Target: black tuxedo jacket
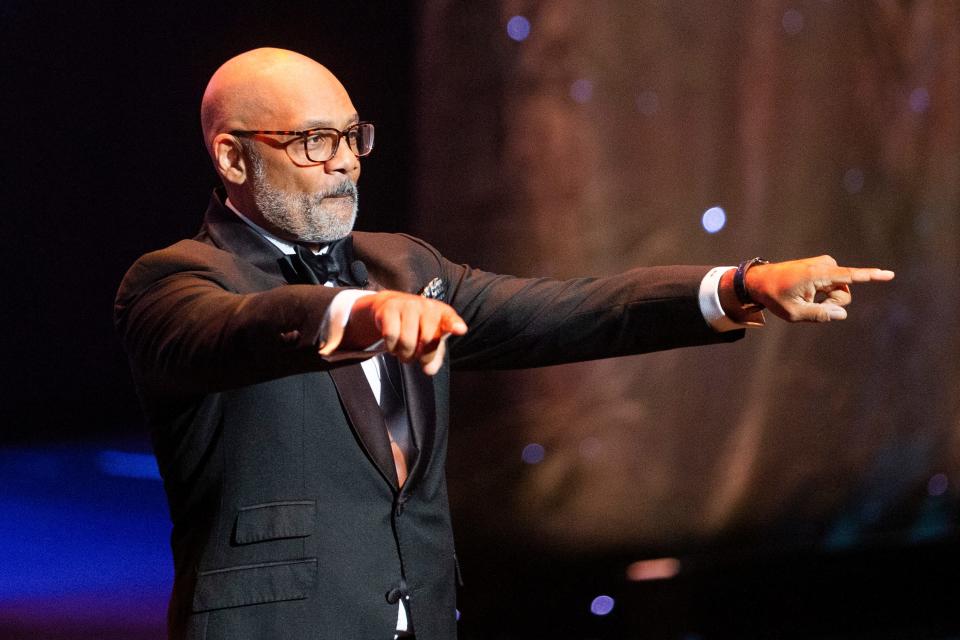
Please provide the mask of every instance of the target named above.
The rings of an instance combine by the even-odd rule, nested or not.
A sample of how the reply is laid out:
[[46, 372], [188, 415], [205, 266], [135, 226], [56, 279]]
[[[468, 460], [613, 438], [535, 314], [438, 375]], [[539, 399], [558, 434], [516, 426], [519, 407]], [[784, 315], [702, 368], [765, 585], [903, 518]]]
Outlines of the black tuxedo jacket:
[[613, 277], [560, 281], [495, 275], [450, 262], [422, 240], [399, 234], [354, 233], [355, 252], [368, 268], [372, 286], [417, 293], [437, 276], [445, 285], [444, 301], [453, 306], [471, 328], [465, 336], [449, 340], [447, 360], [436, 377], [426, 377], [415, 364], [402, 367], [409, 418], [419, 451], [403, 489], [399, 489], [382, 416], [354, 353], [323, 358], [316, 353], [324, 314], [339, 288], [286, 284], [279, 265], [282, 254], [225, 207], [215, 193], [198, 236], [140, 258], [125, 275], [116, 299], [115, 316], [151, 431], [171, 513], [175, 580], [169, 611], [170, 637], [238, 640], [248, 638], [393, 638], [399, 597], [405, 599], [420, 640], [455, 639], [455, 559], [444, 472], [447, 441], [450, 368], [506, 368], [531, 367], [737, 339], [742, 333], [715, 334], [703, 321], [696, 297], [706, 267], [641, 268]]

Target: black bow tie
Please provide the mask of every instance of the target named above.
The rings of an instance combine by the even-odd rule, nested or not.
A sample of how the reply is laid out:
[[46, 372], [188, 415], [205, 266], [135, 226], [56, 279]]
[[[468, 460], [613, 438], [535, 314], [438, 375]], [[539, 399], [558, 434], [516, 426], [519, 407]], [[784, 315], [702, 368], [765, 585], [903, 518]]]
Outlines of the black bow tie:
[[352, 237], [349, 236], [331, 243], [325, 253], [315, 254], [304, 246], [294, 245], [295, 253], [284, 257], [280, 260], [281, 267], [288, 282], [295, 284], [322, 284], [332, 282], [337, 286], [348, 286], [363, 287], [368, 281], [366, 268], [362, 261], [354, 259], [353, 254]]

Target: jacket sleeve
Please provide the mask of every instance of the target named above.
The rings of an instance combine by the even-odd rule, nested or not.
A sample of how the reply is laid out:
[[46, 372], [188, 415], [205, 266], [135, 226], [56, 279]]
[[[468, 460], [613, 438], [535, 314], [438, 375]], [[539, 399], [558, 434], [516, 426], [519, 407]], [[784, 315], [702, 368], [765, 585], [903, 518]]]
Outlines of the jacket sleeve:
[[144, 256], [131, 267], [120, 286], [114, 308], [114, 320], [131, 363], [137, 385], [152, 396], [194, 395], [237, 387], [287, 375], [328, 368], [332, 364], [317, 354], [325, 313], [338, 288], [298, 285], [281, 286], [258, 291], [240, 291], [236, 283], [252, 281], [242, 270], [251, 268], [224, 252], [198, 242], [184, 241], [170, 248]]
[[706, 323], [699, 308], [698, 293], [700, 282], [710, 267], [685, 266], [638, 268], [610, 277], [563, 280], [518, 278], [493, 274], [447, 263], [447, 272], [452, 284], [450, 301], [468, 324], [468, 334], [450, 341], [452, 367], [466, 369], [535, 367], [648, 352], [680, 347], [734, 341], [744, 336], [744, 330], [717, 333]]

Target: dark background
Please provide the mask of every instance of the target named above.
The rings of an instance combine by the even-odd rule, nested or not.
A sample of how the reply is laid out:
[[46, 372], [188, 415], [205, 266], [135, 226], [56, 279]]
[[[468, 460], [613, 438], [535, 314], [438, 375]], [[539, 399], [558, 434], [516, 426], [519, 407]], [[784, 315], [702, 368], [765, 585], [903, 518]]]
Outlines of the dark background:
[[327, 63], [348, 87], [358, 110], [377, 122], [380, 162], [365, 167], [362, 229], [401, 229], [410, 207], [410, 166], [404, 159], [411, 143], [412, 13], [404, 3], [348, 3], [336, 11], [321, 11], [315, 3], [236, 3], [226, 12], [226, 3], [96, 3], [78, 4], [4, 2], [5, 113], [10, 145], [3, 179], [9, 205], [4, 220], [9, 267], [28, 271], [26, 277], [13, 279], [12, 304], [4, 307], [12, 353], [6, 362], [27, 364], [5, 378], [14, 410], [4, 435], [10, 441], [132, 433], [140, 424], [138, 409], [111, 324], [112, 299], [124, 272], [138, 256], [196, 233], [210, 192], [218, 182], [202, 145], [198, 104], [210, 75], [226, 59], [252, 47], [276, 45], [303, 51]]
[[[957, 525], [958, 438], [958, 206], [960, 202], [960, 53], [957, 6], [947, 2], [573, 3], [575, 2], [77, 3], [4, 2], [0, 8], [3, 73], [4, 306], [4, 418], [0, 454], [0, 556], [0, 635], [60, 638], [158, 638], [170, 575], [161, 487], [144, 463], [149, 441], [111, 320], [112, 297], [125, 270], [140, 254], [194, 234], [216, 178], [201, 142], [198, 104], [209, 75], [230, 56], [259, 45], [292, 48], [323, 62], [344, 82], [361, 114], [377, 123], [377, 151], [364, 162], [359, 228], [419, 233], [456, 260], [526, 275], [603, 274], [641, 264], [727, 264], [759, 253], [777, 259], [829, 251], [841, 260], [895, 268], [899, 279], [888, 287], [859, 289], [849, 322], [825, 328], [770, 326], [741, 344], [529, 372], [465, 375], [455, 380], [450, 480], [459, 554], [466, 582], [459, 596], [463, 638], [960, 638]], [[624, 569], [637, 560], [676, 558], [679, 574], [656, 581], [629, 581]], [[727, 227], [705, 234], [698, 216], [717, 203], [729, 213]], [[512, 41], [505, 28], [514, 14], [530, 18], [530, 38]], [[616, 602], [609, 616], [591, 614], [591, 600], [603, 593]], [[132, 454], [126, 471], [110, 471], [114, 454]], [[543, 460], [521, 457], [531, 443], [543, 446]]]

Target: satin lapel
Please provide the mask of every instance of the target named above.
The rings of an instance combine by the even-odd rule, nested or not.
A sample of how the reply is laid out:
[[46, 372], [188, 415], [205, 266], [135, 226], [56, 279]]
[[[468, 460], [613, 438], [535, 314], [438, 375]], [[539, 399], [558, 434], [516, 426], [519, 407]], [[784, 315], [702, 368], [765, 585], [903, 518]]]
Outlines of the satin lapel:
[[206, 236], [218, 247], [239, 256], [272, 278], [274, 287], [287, 281], [280, 264], [287, 259], [282, 252], [239, 218], [222, 203], [222, 195], [217, 189], [212, 197], [205, 214], [203, 227], [197, 239]]
[[401, 363], [401, 375], [403, 380], [404, 394], [410, 426], [413, 431], [418, 454], [411, 467], [405, 487], [414, 485], [422, 470], [428, 462], [433, 448], [433, 437], [436, 425], [436, 412], [434, 388], [432, 378], [424, 373], [417, 362]]
[[387, 430], [381, 411], [360, 364], [354, 364], [331, 369], [329, 372], [334, 382], [346, 414], [357, 437], [367, 453], [385, 479], [396, 490], [399, 485]]

